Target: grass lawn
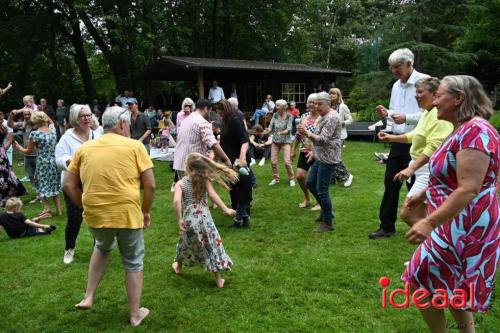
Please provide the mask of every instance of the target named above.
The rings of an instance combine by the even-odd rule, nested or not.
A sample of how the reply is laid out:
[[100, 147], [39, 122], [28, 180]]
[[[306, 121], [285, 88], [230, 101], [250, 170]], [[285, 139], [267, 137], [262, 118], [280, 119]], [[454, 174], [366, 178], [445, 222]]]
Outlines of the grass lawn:
[[[185, 268], [181, 278], [172, 273], [170, 268], [178, 236], [178, 228], [172, 208], [170, 187], [173, 175], [167, 163], [155, 162], [157, 190], [153, 211], [152, 227], [145, 231], [146, 248], [143, 305], [150, 308], [152, 312], [141, 327], [133, 329], [127, 325], [128, 313], [123, 273], [118, 251], [112, 253], [109, 269], [97, 292], [94, 308], [85, 312], [75, 310], [73, 306], [84, 294], [89, 257], [92, 251], [92, 238], [84, 226], [77, 241], [77, 253], [73, 265], [62, 264], [65, 218], [53, 218], [49, 223], [59, 226], [53, 235], [10, 241], [3, 230], [0, 234], [0, 332], [275, 332], [426, 332], [426, 327], [418, 311], [412, 306], [408, 309], [382, 308], [379, 278], [387, 275], [392, 281], [388, 290], [404, 287], [399, 278], [405, 262], [416, 248], [403, 239], [408, 227], [399, 220], [397, 237], [375, 241], [368, 240], [367, 235], [378, 227], [378, 210], [383, 191], [383, 166], [374, 161], [373, 152], [386, 150], [382, 144], [349, 141], [344, 152], [345, 163], [355, 177], [351, 189], [337, 185], [331, 187], [337, 226], [337, 231], [320, 235], [312, 233], [317, 213], [297, 208], [302, 199], [300, 187], [290, 188], [285, 181], [272, 188], [266, 185], [271, 179], [271, 167], [268, 161], [264, 167], [254, 166], [258, 180], [258, 187], [254, 192], [251, 230], [229, 230], [230, 218], [214, 210], [213, 215], [227, 250], [235, 264], [232, 272], [225, 273], [226, 287], [222, 290], [216, 289], [213, 276], [199, 267]], [[476, 316], [477, 332], [498, 332], [500, 325], [500, 309], [497, 303], [488, 314]], [[29, 217], [41, 211], [41, 204], [28, 205], [24, 209]], [[17, 156], [15, 167], [20, 178], [24, 175]], [[229, 195], [223, 191], [218, 191], [228, 203]], [[22, 199], [26, 202], [35, 196], [31, 194]], [[281, 163], [282, 176], [287, 175]]]

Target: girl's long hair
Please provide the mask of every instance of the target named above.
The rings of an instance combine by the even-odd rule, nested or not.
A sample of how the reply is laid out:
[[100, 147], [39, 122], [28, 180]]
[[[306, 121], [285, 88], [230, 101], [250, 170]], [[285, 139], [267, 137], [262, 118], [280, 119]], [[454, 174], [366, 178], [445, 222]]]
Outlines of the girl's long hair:
[[186, 173], [191, 181], [193, 189], [193, 198], [199, 201], [206, 190], [205, 182], [207, 180], [218, 183], [225, 188], [229, 190], [228, 182], [235, 183], [238, 179], [237, 173], [232, 169], [222, 164], [214, 162], [214, 161], [198, 153], [191, 153], [187, 156], [186, 165]]

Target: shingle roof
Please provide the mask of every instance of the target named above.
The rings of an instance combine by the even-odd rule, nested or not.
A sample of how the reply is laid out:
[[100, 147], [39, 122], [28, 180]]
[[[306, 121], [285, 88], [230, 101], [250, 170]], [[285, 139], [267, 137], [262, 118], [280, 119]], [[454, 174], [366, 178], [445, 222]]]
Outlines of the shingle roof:
[[311, 66], [302, 64], [284, 63], [258, 61], [227, 59], [199, 58], [188, 57], [167, 56], [160, 58], [159, 63], [170, 63], [188, 68], [218, 69], [233, 70], [261, 70], [287, 72], [297, 72], [320, 73], [331, 74], [350, 75], [352, 72], [336, 69], [330, 69]]

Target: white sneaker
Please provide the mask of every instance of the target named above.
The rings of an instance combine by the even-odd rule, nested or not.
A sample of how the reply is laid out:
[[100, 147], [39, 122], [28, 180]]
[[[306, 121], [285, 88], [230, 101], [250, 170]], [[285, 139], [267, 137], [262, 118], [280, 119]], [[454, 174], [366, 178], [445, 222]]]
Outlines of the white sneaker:
[[67, 249], [69, 250], [65, 250], [64, 254], [63, 261], [65, 264], [71, 264], [73, 262], [74, 258], [74, 254], [75, 250], [73, 249]]
[[407, 262], [404, 262], [403, 266], [404, 265], [407, 269], [409, 265], [409, 261], [405, 261]]
[[171, 186], [171, 187], [170, 191], [173, 192], [175, 192], [175, 182], [173, 182]]
[[258, 164], [260, 166], [264, 166], [265, 162], [265, 158], [262, 158]]
[[254, 166], [252, 165], [256, 164], [256, 162], [254, 158], [251, 158], [250, 166]]
[[294, 180], [290, 180], [289, 183], [290, 187], [292, 187], [296, 186], [296, 184]]
[[352, 184], [353, 179], [353, 175], [351, 174], [350, 174], [348, 179], [347, 180], [344, 184], [344, 187], [350, 187]]
[[272, 186], [273, 186], [279, 183], [279, 180], [274, 179], [267, 185]]

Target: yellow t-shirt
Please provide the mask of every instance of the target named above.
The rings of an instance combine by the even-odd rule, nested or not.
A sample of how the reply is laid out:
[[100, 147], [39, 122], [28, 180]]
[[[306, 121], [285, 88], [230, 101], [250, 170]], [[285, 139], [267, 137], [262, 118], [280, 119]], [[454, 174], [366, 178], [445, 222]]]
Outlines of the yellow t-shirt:
[[79, 147], [75, 153], [68, 168], [70, 172], [80, 177], [83, 187], [83, 194], [82, 198], [84, 217], [89, 226], [95, 228], [119, 228], [138, 229], [143, 227], [143, 217], [141, 209], [140, 188], [140, 174], [149, 169], [153, 168], [153, 164], [144, 146], [141, 142], [112, 133], [108, 133], [95, 140], [86, 142]]

